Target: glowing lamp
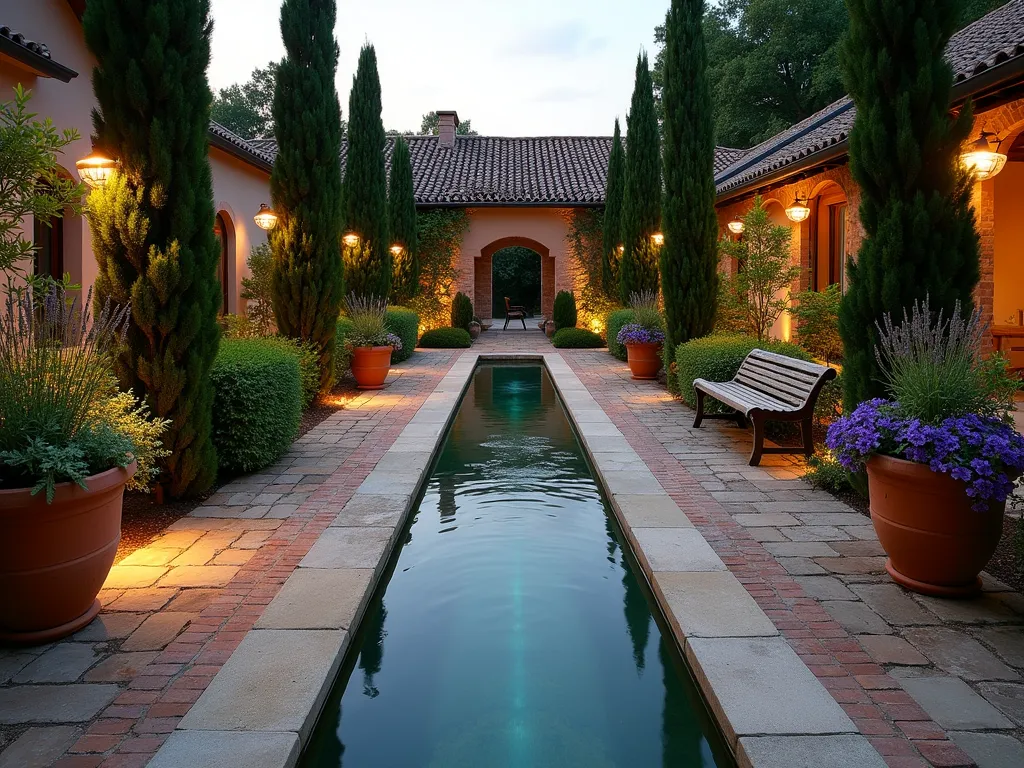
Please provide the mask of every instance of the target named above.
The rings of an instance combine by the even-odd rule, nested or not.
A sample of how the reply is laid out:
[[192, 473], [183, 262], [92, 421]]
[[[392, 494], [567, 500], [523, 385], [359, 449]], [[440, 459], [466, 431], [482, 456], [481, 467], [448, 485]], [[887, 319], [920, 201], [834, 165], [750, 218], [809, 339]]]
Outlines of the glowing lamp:
[[618, 253], [620, 254], [624, 253], [624, 245], [620, 244], [617, 248]]
[[396, 243], [390, 247], [390, 250], [393, 255], [398, 256], [402, 254], [403, 250], [403, 245]]
[[739, 219], [735, 219], [729, 222], [728, 222], [727, 226], [730, 232], [736, 235], [742, 234], [745, 230], [745, 223]]
[[102, 188], [109, 179], [110, 175], [116, 168], [118, 161], [110, 158], [94, 150], [89, 155], [76, 162], [76, 167], [82, 180], [91, 188], [96, 189]]
[[656, 245], [661, 246], [664, 244], [664, 235], [660, 231], [655, 233], [650, 236], [652, 240]]
[[602, 321], [597, 318], [592, 318], [590, 325], [593, 332], [600, 335], [604, 329], [604, 325]]
[[350, 230], [344, 234], [342, 239], [345, 245], [350, 247], [354, 247], [358, 245], [360, 240], [359, 236], [355, 232]]
[[972, 143], [968, 149], [961, 157], [964, 166], [976, 181], [983, 181], [993, 178], [1002, 170], [1007, 161], [1007, 156], [999, 152], [999, 142], [994, 140], [994, 135], [983, 131], [978, 140]]
[[810, 208], [797, 196], [791, 206], [785, 209], [786, 216], [793, 222], [798, 223], [805, 221], [810, 215]]
[[265, 203], [261, 203], [259, 211], [254, 217], [254, 221], [259, 228], [269, 231], [274, 228], [278, 222], [278, 215]]

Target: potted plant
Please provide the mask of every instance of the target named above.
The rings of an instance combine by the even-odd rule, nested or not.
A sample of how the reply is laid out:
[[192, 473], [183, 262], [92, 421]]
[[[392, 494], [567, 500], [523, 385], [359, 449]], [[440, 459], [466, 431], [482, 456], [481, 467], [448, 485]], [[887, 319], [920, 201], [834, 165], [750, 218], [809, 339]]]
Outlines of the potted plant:
[[[23, 643], [45, 642], [70, 634], [91, 621], [100, 610], [97, 595], [112, 566], [119, 542], [123, 491], [138, 469], [137, 455], [162, 456], [152, 441], [167, 425], [150, 419], [129, 394], [115, 392], [109, 364], [125, 333], [130, 316], [128, 307], [113, 309], [109, 303], [92, 320], [91, 294], [82, 306], [66, 297], [64, 287], [49, 279], [19, 290], [8, 287], [5, 304], [0, 314], [0, 640]], [[155, 471], [147, 462], [138, 480], [144, 485]]]
[[615, 339], [627, 349], [627, 360], [633, 379], [642, 380], [655, 379], [662, 366], [662, 348], [665, 338], [662, 319], [657, 307], [657, 295], [653, 290], [632, 294], [630, 303], [634, 313], [634, 322], [622, 326]]
[[965, 320], [958, 304], [948, 320], [940, 312], [934, 322], [926, 300], [898, 327], [886, 318], [876, 353], [885, 377], [890, 398], [866, 401], [830, 426], [826, 442], [842, 465], [853, 472], [867, 471], [871, 519], [888, 558], [886, 568], [894, 580], [911, 590], [937, 596], [962, 596], [976, 593], [981, 587], [979, 575], [999, 544], [1006, 500], [1024, 469], [1024, 437], [1016, 432], [1009, 417], [1015, 385], [1001, 356], [982, 356], [986, 328], [977, 311]]
[[402, 350], [401, 338], [387, 330], [386, 320], [387, 302], [371, 296], [364, 298], [351, 293], [347, 302], [348, 319], [352, 325], [346, 337], [346, 346], [351, 355], [350, 370], [360, 390], [375, 390], [383, 388], [390, 368], [392, 350]]

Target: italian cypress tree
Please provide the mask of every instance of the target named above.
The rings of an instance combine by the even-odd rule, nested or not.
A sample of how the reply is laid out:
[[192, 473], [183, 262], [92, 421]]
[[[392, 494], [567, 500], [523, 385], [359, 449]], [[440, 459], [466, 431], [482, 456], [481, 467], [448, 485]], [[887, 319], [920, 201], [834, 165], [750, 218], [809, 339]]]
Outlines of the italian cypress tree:
[[400, 136], [396, 138], [392, 157], [388, 199], [389, 221], [392, 242], [402, 247], [401, 253], [394, 256], [394, 269], [392, 289], [392, 300], [401, 303], [416, 295], [419, 288], [419, 269], [416, 213], [410, 153], [408, 143]]
[[392, 277], [392, 264], [388, 231], [387, 186], [384, 152], [386, 136], [381, 117], [382, 105], [376, 55], [372, 45], [366, 44], [361, 50], [349, 100], [349, 122], [344, 195], [344, 226], [359, 236], [358, 244], [344, 247], [346, 278], [346, 291], [366, 296], [389, 297]]
[[119, 305], [131, 301], [132, 317], [125, 350], [114, 364], [121, 383], [144, 397], [154, 415], [172, 421], [163, 441], [170, 454], [162, 460], [163, 485], [173, 497], [195, 495], [208, 489], [216, 477], [217, 459], [212, 440], [213, 391], [209, 374], [219, 343], [217, 316], [221, 300], [217, 273], [219, 251], [213, 230], [215, 215], [207, 143], [212, 95], [206, 78], [212, 27], [208, 0], [90, 0], [83, 18], [85, 38], [98, 63], [92, 77], [97, 106], [93, 111], [94, 143], [121, 161], [118, 173], [90, 198], [93, 247], [99, 268], [96, 283], [97, 307], [108, 299]]
[[655, 111], [652, 81], [646, 53], [641, 53], [638, 57], [634, 90], [627, 122], [627, 136], [625, 158], [625, 179], [621, 226], [624, 249], [619, 266], [620, 277], [619, 288], [620, 299], [625, 305], [634, 292], [658, 290], [658, 249], [651, 236], [659, 230], [662, 190], [659, 128]]
[[850, 26], [841, 57], [846, 83], [858, 110], [850, 138], [850, 167], [861, 190], [860, 216], [866, 233], [855, 263], [849, 264], [849, 288], [840, 308], [840, 331], [844, 344], [844, 403], [848, 411], [862, 401], [885, 393], [874, 352], [877, 335], [876, 323], [888, 312], [896, 321], [917, 300], [930, 296], [930, 306], [950, 316], [958, 299], [966, 313], [972, 310], [972, 292], [980, 277], [979, 241], [970, 202], [970, 180], [957, 159], [973, 122], [969, 106], [953, 118], [949, 111], [953, 75], [942, 54], [957, 25], [958, 0], [848, 0]]
[[621, 138], [619, 121], [616, 117], [608, 168], [606, 200], [603, 229], [602, 284], [606, 296], [616, 300], [619, 295], [619, 265], [620, 255], [622, 207], [624, 190], [625, 154]]
[[274, 255], [273, 304], [279, 331], [284, 335], [313, 343], [320, 353], [321, 389], [329, 389], [334, 379], [335, 333], [343, 295], [343, 273], [339, 256], [341, 175], [340, 166], [341, 116], [334, 80], [339, 51], [333, 32], [336, 15], [336, 0], [283, 0], [280, 23], [286, 54], [278, 68], [272, 108], [278, 151], [270, 182], [273, 207], [281, 218], [269, 237]]
[[[707, 75], [707, 59], [702, 24], [704, 0], [673, 0], [667, 15], [663, 101], [665, 111], [663, 156], [665, 187], [662, 222], [665, 241], [660, 251], [660, 270], [666, 321], [666, 369], [674, 358], [677, 345], [709, 333], [713, 327], [717, 301], [717, 249], [718, 225], [715, 211], [713, 110]], [[675, 377], [669, 374], [669, 389], [676, 390]]]

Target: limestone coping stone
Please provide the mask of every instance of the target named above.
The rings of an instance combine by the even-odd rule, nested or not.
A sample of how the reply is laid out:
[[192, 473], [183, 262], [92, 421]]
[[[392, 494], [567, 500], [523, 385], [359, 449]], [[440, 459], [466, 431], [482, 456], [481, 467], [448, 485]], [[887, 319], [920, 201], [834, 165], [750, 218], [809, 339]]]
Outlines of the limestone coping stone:
[[799, 766], [818, 766], [830, 768], [886, 768], [885, 761], [863, 735], [841, 735], [837, 736], [766, 736], [740, 738], [737, 758], [738, 768], [795, 768]]
[[244, 766], [248, 768], [291, 768], [297, 764], [300, 751], [299, 739], [295, 733], [285, 732], [179, 731], [172, 734], [149, 764], [149, 768], [229, 768]]

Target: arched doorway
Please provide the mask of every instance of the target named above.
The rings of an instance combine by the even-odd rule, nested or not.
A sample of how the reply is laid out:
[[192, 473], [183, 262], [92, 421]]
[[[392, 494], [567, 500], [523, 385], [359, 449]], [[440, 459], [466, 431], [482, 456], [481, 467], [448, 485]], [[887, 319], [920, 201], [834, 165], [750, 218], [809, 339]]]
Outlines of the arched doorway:
[[[540, 242], [526, 237], [502, 237], [482, 247], [479, 256], [474, 259], [474, 309], [479, 318], [505, 318], [504, 297], [508, 295], [512, 303], [518, 303], [531, 309], [536, 314], [550, 312], [554, 297], [555, 273], [555, 259], [547, 246]], [[509, 270], [499, 266], [499, 270], [494, 270], [494, 257], [504, 251], [511, 251], [512, 255], [502, 254], [501, 261], [516, 274], [523, 278], [510, 287], [494, 283], [495, 278], [502, 279]], [[506, 292], [506, 288], [528, 291], [519, 302], [515, 301], [515, 297]], [[540, 293], [539, 299], [532, 293], [535, 277], [539, 277]]]
[[524, 306], [532, 316], [541, 313], [541, 254], [527, 246], [516, 245], [503, 248], [492, 254], [492, 296], [493, 318], [505, 318], [505, 297], [509, 298], [512, 305]]

